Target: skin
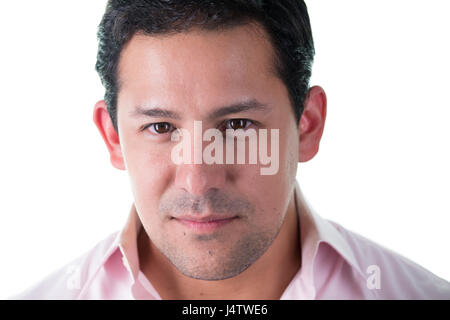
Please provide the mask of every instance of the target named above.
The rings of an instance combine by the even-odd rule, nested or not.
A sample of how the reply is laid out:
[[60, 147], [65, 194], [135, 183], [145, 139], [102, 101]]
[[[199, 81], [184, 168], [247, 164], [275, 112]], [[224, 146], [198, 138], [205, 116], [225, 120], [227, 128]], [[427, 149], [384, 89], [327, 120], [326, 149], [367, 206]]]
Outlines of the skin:
[[[301, 252], [294, 194], [297, 163], [311, 160], [318, 151], [326, 116], [326, 95], [321, 87], [315, 86], [309, 90], [303, 115], [298, 126], [290, 103], [287, 88], [273, 71], [273, 48], [262, 29], [257, 25], [247, 25], [220, 31], [208, 31], [194, 30], [164, 37], [136, 34], [123, 49], [119, 65], [119, 77], [121, 84], [118, 99], [118, 134], [114, 129], [104, 101], [99, 101], [94, 107], [94, 121], [108, 148], [112, 165], [118, 169], [128, 171], [137, 211], [143, 226], [138, 238], [140, 268], [163, 299], [278, 299], [301, 266]], [[248, 128], [261, 129], [279, 129], [279, 169], [276, 175], [259, 175], [261, 164], [174, 164], [169, 155], [177, 142], [170, 141], [170, 133], [159, 135], [150, 129], [140, 130], [146, 124], [166, 122], [177, 128], [185, 128], [193, 135], [193, 120], [202, 120], [203, 132], [209, 128], [218, 128], [231, 119], [248, 119], [256, 123], [245, 123]], [[232, 222], [210, 233], [198, 232], [184, 226], [176, 218], [184, 214], [205, 214], [237, 215]], [[246, 99], [256, 99], [268, 107], [264, 112], [244, 111], [209, 121], [207, 116], [216, 109]], [[181, 119], [138, 117], [131, 115], [137, 105], [146, 108], [157, 106], [179, 113]]]

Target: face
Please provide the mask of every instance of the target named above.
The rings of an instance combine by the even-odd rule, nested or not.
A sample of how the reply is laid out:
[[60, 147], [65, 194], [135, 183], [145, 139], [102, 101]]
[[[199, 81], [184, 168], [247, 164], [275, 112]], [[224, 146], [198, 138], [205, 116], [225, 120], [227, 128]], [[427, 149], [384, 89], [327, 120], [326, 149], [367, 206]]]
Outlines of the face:
[[[217, 280], [233, 277], [246, 269], [268, 249], [280, 230], [295, 182], [299, 147], [298, 130], [286, 87], [273, 71], [273, 49], [262, 30], [255, 26], [242, 26], [223, 31], [190, 31], [186, 33], [166, 36], [135, 35], [123, 50], [119, 64], [118, 135], [124, 165], [129, 175], [137, 212], [152, 243], [180, 272], [189, 277], [206, 280]], [[260, 169], [268, 166], [259, 162], [255, 164], [175, 164], [171, 157], [172, 149], [179, 143], [171, 140], [172, 131], [182, 129], [194, 136], [194, 120], [202, 122], [202, 133], [211, 128], [220, 129], [268, 129], [268, 150], [271, 150], [270, 129], [279, 129], [277, 150], [279, 155], [279, 169], [274, 175], [262, 175]], [[246, 103], [251, 101], [265, 107], [236, 110], [232, 113], [214, 112], [226, 106]], [[145, 116], [141, 111], [147, 109], [165, 110], [170, 112], [148, 112]], [[200, 147], [205, 148], [210, 142], [202, 141]]]

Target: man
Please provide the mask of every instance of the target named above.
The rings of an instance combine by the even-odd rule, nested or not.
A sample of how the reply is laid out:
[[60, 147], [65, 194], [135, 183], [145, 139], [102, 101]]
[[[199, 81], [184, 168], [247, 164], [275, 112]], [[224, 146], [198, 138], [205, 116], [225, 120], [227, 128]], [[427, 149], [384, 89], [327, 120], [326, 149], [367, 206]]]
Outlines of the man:
[[[17, 298], [98, 299], [432, 299], [450, 299], [450, 284], [402, 256], [345, 229], [336, 223], [323, 219], [308, 206], [296, 181], [297, 163], [311, 160], [318, 151], [326, 116], [326, 94], [320, 86], [309, 87], [314, 48], [306, 5], [300, 0], [271, 1], [253, 0], [248, 1], [110, 0], [99, 28], [99, 48], [96, 68], [106, 89], [105, 98], [94, 106], [94, 121], [109, 151], [112, 165], [118, 170], [128, 170], [134, 199], [127, 223], [122, 230], [109, 236], [88, 252]], [[224, 148], [231, 141], [248, 132], [258, 133], [248, 141], [258, 141], [260, 162], [245, 164], [223, 161], [218, 156], [224, 149], [223, 158], [246, 155], [234, 147]], [[214, 138], [214, 155], [204, 151], [210, 147], [204, 133], [211, 128]], [[262, 174], [272, 160], [277, 163], [269, 174]], [[176, 161], [175, 150], [182, 150], [183, 161]]]

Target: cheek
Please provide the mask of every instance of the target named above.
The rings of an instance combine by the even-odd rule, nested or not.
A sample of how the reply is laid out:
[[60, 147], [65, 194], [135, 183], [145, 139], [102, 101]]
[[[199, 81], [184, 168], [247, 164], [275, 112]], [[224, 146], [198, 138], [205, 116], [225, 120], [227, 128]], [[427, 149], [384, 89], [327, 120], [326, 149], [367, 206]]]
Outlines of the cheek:
[[136, 205], [144, 209], [152, 209], [156, 206], [159, 195], [163, 193], [165, 187], [170, 179], [170, 154], [170, 150], [167, 145], [166, 148], [159, 147], [154, 144], [138, 142], [127, 143], [124, 149], [124, 156], [126, 160], [128, 174], [135, 199]]
[[[297, 169], [297, 151], [298, 145], [295, 139], [295, 130], [280, 130], [279, 135], [278, 151], [279, 159], [279, 168], [277, 173], [273, 175], [262, 175], [258, 172], [252, 172], [252, 177], [248, 176], [248, 180], [252, 183], [247, 183], [248, 193], [254, 195], [255, 203], [262, 208], [265, 216], [258, 218], [260, 222], [270, 224], [280, 220], [286, 209], [290, 199], [292, 188], [295, 182]], [[262, 166], [267, 168], [267, 165]]]
[[286, 175], [287, 175], [295, 180], [298, 167], [298, 153], [299, 143], [296, 129], [292, 129], [291, 131], [286, 133], [287, 135], [284, 141], [286, 141], [282, 147], [282, 151], [280, 151], [280, 164], [283, 163], [286, 168]]

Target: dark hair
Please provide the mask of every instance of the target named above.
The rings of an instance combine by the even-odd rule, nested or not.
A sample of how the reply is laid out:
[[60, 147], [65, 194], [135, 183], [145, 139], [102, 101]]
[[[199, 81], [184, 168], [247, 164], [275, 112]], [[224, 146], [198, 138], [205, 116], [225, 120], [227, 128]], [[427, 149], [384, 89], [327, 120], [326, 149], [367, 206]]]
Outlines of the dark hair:
[[298, 125], [303, 109], [303, 104], [308, 91], [312, 65], [315, 51], [307, 8], [303, 0], [109, 0], [97, 34], [99, 43], [96, 67], [105, 88], [105, 99], [114, 127], [117, 133], [117, 99], [119, 87], [117, 73], [120, 55], [122, 49], [135, 33], [142, 32], [149, 35], [166, 34], [188, 31], [194, 28], [199, 28], [207, 30], [218, 30], [258, 22], [268, 34], [275, 51], [275, 66], [278, 77], [284, 82], [288, 90], [293, 109]]

